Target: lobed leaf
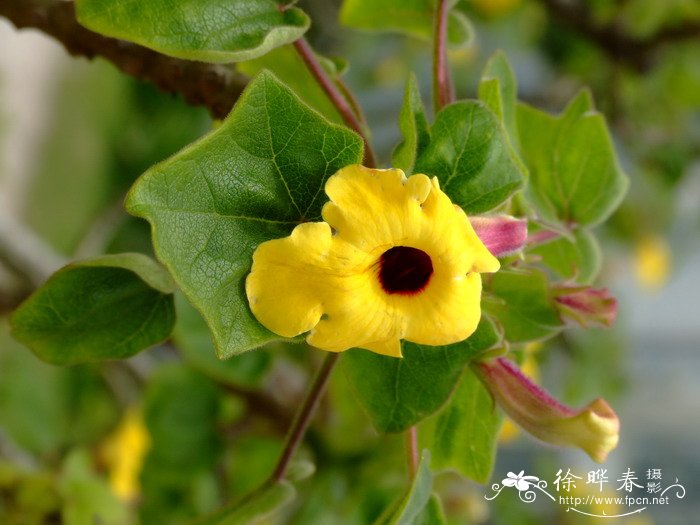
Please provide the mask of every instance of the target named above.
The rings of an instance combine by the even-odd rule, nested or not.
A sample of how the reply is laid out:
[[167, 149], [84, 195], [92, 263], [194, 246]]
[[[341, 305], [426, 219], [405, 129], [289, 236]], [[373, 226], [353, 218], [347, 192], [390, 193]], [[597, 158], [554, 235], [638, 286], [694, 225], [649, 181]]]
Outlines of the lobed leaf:
[[11, 319], [13, 337], [27, 346], [40, 358], [50, 363], [65, 365], [109, 359], [124, 359], [169, 337], [175, 318], [173, 300], [174, 283], [168, 274], [154, 261], [144, 255], [131, 253], [105, 256], [90, 260], [71, 264], [58, 271], [14, 312]]
[[326, 179], [342, 167], [360, 162], [362, 158], [362, 140], [346, 128], [331, 124], [301, 102], [294, 93], [269, 72], [263, 72], [251, 82], [226, 120], [214, 131], [169, 159], [151, 168], [136, 182], [127, 199], [127, 208], [132, 214], [146, 218], [151, 223], [156, 254], [167, 267], [189, 300], [202, 315], [210, 329], [219, 356], [224, 359], [281, 338], [261, 326], [250, 312], [244, 286], [255, 248], [264, 241], [285, 236], [300, 222], [318, 219], [325, 195], [323, 190]]
[[256, 58], [279, 46], [292, 42], [302, 36], [310, 26], [309, 17], [300, 9], [293, 7], [281, 8], [280, 4], [274, 0], [171, 0], [76, 0], [76, 14], [79, 22], [87, 28], [104, 35], [134, 42], [169, 56], [212, 63], [228, 63]]

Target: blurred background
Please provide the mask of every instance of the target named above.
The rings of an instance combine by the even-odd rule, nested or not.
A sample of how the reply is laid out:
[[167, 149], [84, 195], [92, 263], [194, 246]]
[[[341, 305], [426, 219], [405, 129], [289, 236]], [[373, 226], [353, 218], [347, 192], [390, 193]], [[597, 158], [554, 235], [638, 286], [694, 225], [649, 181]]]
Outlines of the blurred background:
[[[208, 113], [120, 73], [106, 61], [70, 58], [58, 43], [35, 31], [19, 31], [0, 17], [0, 479], [0, 524], [87, 523], [97, 510], [104, 524], [182, 523], [245, 493], [263, 481], [274, 463], [291, 416], [319, 355], [281, 346], [242, 356], [234, 363], [217, 361], [204, 323], [185, 301], [178, 298], [178, 324], [173, 340], [124, 362], [62, 368], [45, 365], [8, 336], [6, 316], [23, 298], [66, 261], [107, 252], [151, 251], [147, 224], [126, 215], [121, 205], [126, 191], [140, 173], [212, 128]], [[629, 467], [644, 481], [647, 469], [661, 469], [665, 487], [678, 477], [687, 496], [615, 521], [628, 524], [690, 524], [700, 512], [700, 332], [700, 72], [700, 2], [696, 0], [591, 0], [565, 3], [552, 0], [460, 0], [474, 27], [473, 43], [450, 53], [458, 96], [475, 96], [481, 69], [493, 51], [503, 48], [517, 73], [520, 99], [556, 114], [581, 87], [590, 86], [598, 108], [607, 116], [621, 161], [631, 180], [630, 192], [616, 215], [597, 232], [603, 244], [604, 268], [600, 283], [611, 288], [620, 302], [616, 327], [599, 331], [567, 330], [564, 336], [529, 348], [528, 371], [565, 402], [578, 406], [602, 395], [614, 407], [622, 423], [621, 442], [606, 463], [612, 492], [619, 484], [614, 481]], [[335, 374], [304, 454], [314, 459], [319, 472], [298, 485], [306, 496], [278, 520], [284, 523], [370, 523], [392, 500], [404, 484], [401, 437], [375, 435], [341, 374]], [[339, 1], [300, 1], [315, 22], [308, 37], [322, 54], [347, 57], [350, 65], [345, 77], [365, 109], [380, 160], [388, 165], [392, 148], [400, 141], [397, 118], [408, 73], [416, 71], [426, 103], [430, 100], [430, 44], [404, 36], [355, 32], [338, 26]], [[600, 519], [577, 515], [541, 499], [528, 505], [506, 492], [489, 503], [490, 488], [444, 473], [437, 482], [451, 524], [585, 523]], [[560, 468], [582, 475], [598, 467], [579, 452], [549, 448], [506, 426], [491, 482], [522, 471], [552, 482]], [[395, 469], [386, 468], [387, 457], [393, 458]]]

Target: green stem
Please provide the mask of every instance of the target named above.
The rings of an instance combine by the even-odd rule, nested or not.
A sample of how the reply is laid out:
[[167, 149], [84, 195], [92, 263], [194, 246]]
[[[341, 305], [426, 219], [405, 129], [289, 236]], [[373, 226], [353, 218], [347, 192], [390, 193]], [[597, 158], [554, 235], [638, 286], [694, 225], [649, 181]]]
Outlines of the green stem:
[[434, 102], [436, 113], [446, 105], [454, 101], [454, 92], [449, 67], [447, 55], [447, 25], [450, 7], [449, 0], [438, 0], [435, 13], [434, 24], [433, 70], [433, 88]]
[[271, 479], [276, 482], [281, 481], [285, 476], [292, 458], [301, 443], [307, 428], [312, 418], [319, 401], [327, 385], [331, 373], [339, 358], [340, 353], [328, 353], [321, 367], [317, 373], [311, 386], [295, 417], [286, 439], [284, 448]]
[[349, 102], [341, 92], [338, 87], [328, 76], [316, 57], [308, 42], [302, 37], [294, 42], [293, 45], [311, 73], [338, 111], [346, 124], [353, 130], [358, 133], [363, 140], [365, 145], [364, 155], [364, 163], [368, 168], [376, 167], [376, 162], [374, 154], [368, 139], [363, 129], [362, 125]]

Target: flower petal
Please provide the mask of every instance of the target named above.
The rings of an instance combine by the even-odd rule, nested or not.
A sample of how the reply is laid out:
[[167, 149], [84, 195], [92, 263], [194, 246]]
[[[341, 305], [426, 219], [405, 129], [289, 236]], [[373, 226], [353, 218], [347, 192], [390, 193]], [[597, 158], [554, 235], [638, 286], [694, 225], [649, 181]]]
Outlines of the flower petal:
[[[419, 174], [406, 178], [401, 170], [376, 170], [349, 165], [327, 180], [326, 191], [332, 200], [323, 207], [324, 223], [308, 223], [297, 226], [289, 237], [265, 242], [255, 252], [251, 272], [247, 279], [246, 290], [253, 313], [264, 326], [287, 338], [309, 331], [307, 342], [327, 351], [341, 351], [354, 347], [362, 347], [378, 353], [397, 357], [401, 355], [400, 340], [404, 338], [420, 344], [443, 345], [461, 341], [473, 333], [480, 319], [481, 272], [498, 270], [499, 263], [480, 241], [463, 211], [454, 205], [440, 189], [437, 180]], [[414, 289], [386, 289], [379, 273], [385, 270], [382, 254], [395, 247], [410, 248], [429, 256], [432, 267], [424, 286]]]
[[246, 281], [246, 291], [251, 308], [257, 319], [270, 330], [285, 337], [292, 337], [311, 330], [319, 321], [324, 313], [323, 299], [330, 287], [340, 292], [352, 293], [357, 279], [353, 279], [357, 265], [361, 268], [367, 264], [363, 254], [346, 245], [340, 246], [333, 242], [330, 225], [323, 223], [305, 223], [296, 227], [289, 237], [269, 241], [260, 245], [253, 255], [253, 267]]
[[597, 399], [582, 409], [575, 410], [561, 404], [544, 390], [528, 380], [518, 369], [513, 362], [505, 358], [478, 362], [474, 368], [495, 399], [508, 415], [523, 428], [534, 436], [549, 443], [562, 446], [576, 446], [582, 449], [594, 460], [598, 462], [604, 461], [610, 451], [616, 447], [619, 437], [619, 420], [610, 406], [602, 399]]

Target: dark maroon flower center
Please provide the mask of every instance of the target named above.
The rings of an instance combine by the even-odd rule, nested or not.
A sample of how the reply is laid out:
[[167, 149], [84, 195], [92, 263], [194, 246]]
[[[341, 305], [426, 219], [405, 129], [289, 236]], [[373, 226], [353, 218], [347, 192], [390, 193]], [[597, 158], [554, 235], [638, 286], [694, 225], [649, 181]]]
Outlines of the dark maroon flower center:
[[384, 291], [389, 294], [397, 294], [412, 295], [424, 289], [428, 283], [433, 273], [433, 266], [429, 255], [419, 249], [403, 246], [396, 246], [383, 253], [380, 260], [379, 280]]

